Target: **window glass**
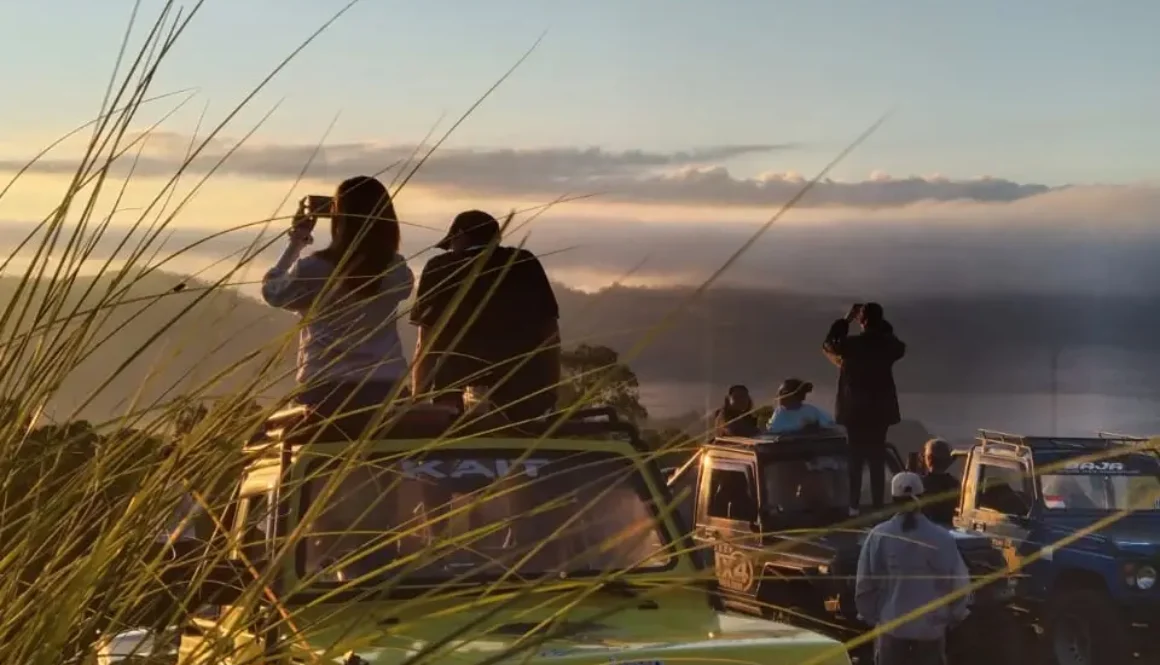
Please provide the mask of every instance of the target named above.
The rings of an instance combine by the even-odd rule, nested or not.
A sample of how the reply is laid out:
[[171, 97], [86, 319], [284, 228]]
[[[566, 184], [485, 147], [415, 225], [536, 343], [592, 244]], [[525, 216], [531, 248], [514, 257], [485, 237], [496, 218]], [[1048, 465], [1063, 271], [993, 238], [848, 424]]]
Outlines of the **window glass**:
[[809, 458], [772, 459], [763, 467], [766, 493], [766, 505], [769, 511], [778, 513], [801, 512], [830, 512], [837, 509], [844, 514], [849, 505], [849, 484], [848, 461], [845, 456], [834, 455]]
[[497, 577], [588, 574], [667, 567], [671, 560], [667, 539], [654, 515], [651, 496], [637, 467], [621, 456], [586, 452], [544, 451], [523, 460], [509, 451], [425, 453], [422, 459], [370, 459], [339, 475], [322, 471], [313, 472], [303, 491], [303, 512], [310, 510], [311, 497], [329, 497], [306, 532], [303, 567], [307, 576], [329, 583], [372, 582], [377, 576], [401, 574], [424, 580], [441, 581], [469, 576]]
[[1056, 461], [1041, 468], [1048, 472], [1039, 477], [1045, 506], [1050, 510], [1095, 511], [1150, 511], [1160, 509], [1160, 466], [1153, 455], [1130, 454], [1114, 456], [1099, 460], [1067, 459]]
[[979, 468], [979, 476], [976, 494], [976, 506], [1009, 515], [1020, 516], [1027, 515], [1031, 507], [1031, 498], [1028, 492], [1025, 472], [1018, 468], [983, 463]]
[[752, 488], [752, 479], [750, 473], [737, 469], [713, 468], [710, 473], [709, 491], [707, 512], [709, 517], [736, 520], [751, 520], [756, 518], [756, 502]]

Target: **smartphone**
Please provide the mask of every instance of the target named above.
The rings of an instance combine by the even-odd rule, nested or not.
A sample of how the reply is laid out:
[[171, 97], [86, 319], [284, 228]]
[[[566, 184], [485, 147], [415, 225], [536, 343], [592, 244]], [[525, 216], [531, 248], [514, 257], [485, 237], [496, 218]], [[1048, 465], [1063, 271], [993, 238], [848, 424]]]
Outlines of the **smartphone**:
[[331, 216], [332, 212], [334, 197], [325, 195], [306, 195], [300, 202], [300, 209], [303, 214], [319, 217]]
[[331, 214], [333, 205], [333, 197], [322, 195], [307, 195], [300, 200], [299, 209], [299, 220], [298, 225], [305, 228], [309, 231], [313, 230], [316, 224], [318, 217], [328, 216]]

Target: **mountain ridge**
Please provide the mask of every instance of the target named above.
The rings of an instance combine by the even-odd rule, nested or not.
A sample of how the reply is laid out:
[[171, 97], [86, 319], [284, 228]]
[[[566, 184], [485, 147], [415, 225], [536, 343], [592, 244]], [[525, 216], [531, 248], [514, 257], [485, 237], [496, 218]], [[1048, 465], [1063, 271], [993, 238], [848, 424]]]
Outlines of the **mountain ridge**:
[[[895, 370], [901, 392], [941, 394], [984, 392], [999, 394], [1059, 392], [1149, 396], [1160, 393], [1160, 378], [1147, 370], [1160, 358], [1160, 340], [1152, 332], [1160, 327], [1160, 311], [1144, 298], [1099, 298], [1008, 295], [914, 299], [883, 302], [888, 317], [909, 349]], [[761, 390], [788, 376], [802, 376], [826, 390], [837, 374], [820, 352], [820, 343], [831, 322], [848, 308], [848, 301], [777, 290], [726, 288], [709, 290], [666, 330], [654, 329], [695, 292], [690, 288], [612, 287], [589, 294], [557, 285], [564, 344], [605, 344], [621, 352], [645, 386], [683, 383], [748, 384]], [[254, 362], [274, 363], [262, 395], [273, 400], [291, 388], [295, 316], [274, 309], [232, 288], [209, 289], [207, 282], [173, 273], [158, 272], [145, 277], [128, 292], [130, 302], [111, 313], [101, 330], [121, 327], [99, 352], [79, 365], [53, 401], [52, 410], [62, 415], [79, 406], [113, 369], [156, 334], [158, 340], [79, 415], [93, 419], [122, 413], [133, 394], [148, 403], [169, 391], [177, 393], [238, 365], [238, 369], [219, 383], [222, 392], [244, 388], [256, 372]], [[16, 277], [0, 277], [0, 305], [6, 306], [15, 293]], [[96, 279], [106, 285], [111, 275], [100, 278], [80, 278], [71, 290], [74, 299]], [[399, 329], [407, 351], [413, 348], [414, 328], [402, 322]]]

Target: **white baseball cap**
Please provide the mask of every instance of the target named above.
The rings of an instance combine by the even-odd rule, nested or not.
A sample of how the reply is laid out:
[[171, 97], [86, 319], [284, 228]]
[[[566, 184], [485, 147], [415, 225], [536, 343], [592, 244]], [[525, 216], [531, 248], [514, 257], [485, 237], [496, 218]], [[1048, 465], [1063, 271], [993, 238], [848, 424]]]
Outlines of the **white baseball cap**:
[[894, 498], [915, 497], [923, 494], [924, 489], [921, 477], [912, 472], [900, 472], [893, 477], [891, 484], [892, 495]]

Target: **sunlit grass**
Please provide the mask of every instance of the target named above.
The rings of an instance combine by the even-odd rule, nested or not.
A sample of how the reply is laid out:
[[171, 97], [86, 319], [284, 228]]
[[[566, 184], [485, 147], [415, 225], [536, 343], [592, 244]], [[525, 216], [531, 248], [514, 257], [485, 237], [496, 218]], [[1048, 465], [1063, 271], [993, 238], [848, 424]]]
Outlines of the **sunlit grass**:
[[[372, 645], [384, 628], [352, 621], [351, 605], [370, 593], [358, 583], [375, 579], [374, 593], [394, 591], [406, 574], [463, 551], [475, 552], [517, 521], [566, 507], [572, 513], [514, 559], [490, 562], [507, 572], [481, 587], [462, 587], [478, 569], [467, 569], [443, 583], [391, 601], [389, 631], [403, 636], [420, 629], [427, 640], [408, 657], [412, 663], [444, 659], [463, 642], [485, 642], [502, 621], [536, 623], [526, 634], [477, 662], [530, 659], [540, 645], [562, 634], [561, 620], [596, 621], [667, 594], [690, 593], [702, 602], [709, 571], [649, 577], [631, 597], [617, 596], [611, 583], [633, 578], [622, 571], [588, 576], [521, 575], [519, 570], [554, 541], [582, 529], [592, 505], [547, 503], [477, 528], [462, 528], [452, 537], [427, 537], [426, 546], [352, 579], [340, 580], [330, 594], [295, 600], [312, 582], [359, 564], [369, 553], [348, 553], [289, 588], [279, 579], [305, 539], [318, 536], [322, 506], [373, 464], [366, 457], [382, 452], [373, 437], [361, 437], [337, 453], [324, 441], [303, 443], [302, 453], [329, 461], [324, 475], [296, 478], [321, 495], [266, 552], [256, 556], [228, 533], [236, 482], [246, 467], [272, 453], [268, 447], [249, 445], [276, 404], [251, 405], [287, 379], [285, 359], [294, 342], [293, 330], [211, 376], [148, 391], [161, 399], [128, 394], [120, 416], [83, 427], [73, 414], [59, 414], [57, 427], [44, 427], [44, 409], [80, 364], [118, 344], [118, 332], [168, 299], [181, 298], [182, 308], [100, 383], [103, 391], [132, 364], [155, 356], [160, 335], [197, 315], [199, 303], [241, 283], [257, 257], [280, 238], [266, 233], [215, 270], [204, 287], [142, 295], [134, 289], [148, 276], [176, 264], [198, 245], [162, 252], [167, 232], [208, 175], [179, 197], [175, 192], [187, 175], [180, 167], [126, 230], [94, 212], [113, 206], [122, 193], [108, 184], [112, 163], [131, 162], [150, 132], [134, 132], [140, 107], [171, 98], [153, 91], [156, 71], [202, 3], [194, 2], [187, 12], [170, 2], [146, 28], [144, 43], [135, 54], [126, 45], [98, 119], [77, 131], [91, 131], [88, 148], [58, 203], [4, 263], [0, 273], [19, 277], [19, 288], [0, 316], [0, 391], [6, 398], [2, 420], [0, 551], [0, 658], [11, 663], [52, 663], [91, 657], [101, 635], [132, 627], [160, 628], [185, 623], [209, 577], [233, 552], [241, 554], [244, 589], [233, 606], [238, 613], [259, 616], [286, 646], [300, 646], [325, 627], [327, 652], [298, 651], [298, 657], [323, 663]], [[371, 531], [375, 548], [391, 547], [426, 533], [442, 532], [480, 508], [535, 484], [490, 487], [454, 504], [433, 507], [390, 535]], [[679, 308], [646, 332], [620, 359], [629, 364], [658, 335], [663, 333], [821, 178], [879, 126], [879, 120], [778, 211]], [[454, 447], [488, 433], [490, 427], [479, 414], [467, 414], [447, 432], [394, 455], [393, 462]], [[200, 507], [193, 525], [206, 542], [182, 553], [185, 567], [170, 559], [173, 543], [158, 547], [158, 534], [173, 532], [172, 519], [188, 496]], [[262, 653], [237, 649], [247, 625], [223, 620], [221, 640], [206, 644], [206, 662], [262, 662]], [[597, 470], [576, 491], [594, 505], [640, 471], [630, 467], [611, 474]], [[685, 458], [705, 432], [663, 441], [641, 456], [646, 463]], [[191, 139], [186, 165], [235, 121], [239, 110], [254, 99], [251, 93], [220, 121]], [[406, 206], [405, 188], [430, 154], [415, 154], [408, 163], [384, 165], [383, 173], [393, 170], [392, 193]], [[546, 208], [589, 195], [563, 196], [537, 210], [517, 211], [504, 222], [509, 232], [525, 228]], [[563, 417], [591, 404], [607, 385], [601, 374], [568, 404]], [[622, 533], [592, 544], [575, 557], [597, 556], [628, 536]], [[236, 233], [287, 222], [275, 213], [222, 233]], [[372, 417], [372, 426], [390, 426], [406, 409], [382, 409]], [[686, 555], [691, 542], [681, 538], [666, 545], [666, 557]], [[93, 258], [98, 241], [119, 238], [108, 259]], [[519, 460], [535, 458], [543, 438], [527, 438]], [[494, 89], [494, 85], [434, 145], [435, 150]], [[189, 419], [191, 403], [213, 401], [207, 413]], [[361, 507], [360, 520], [383, 508], [377, 500]], [[660, 519], [667, 522], [676, 505], [656, 505]], [[870, 518], [860, 518], [837, 528], [864, 528]], [[495, 83], [503, 83], [534, 47]]]

